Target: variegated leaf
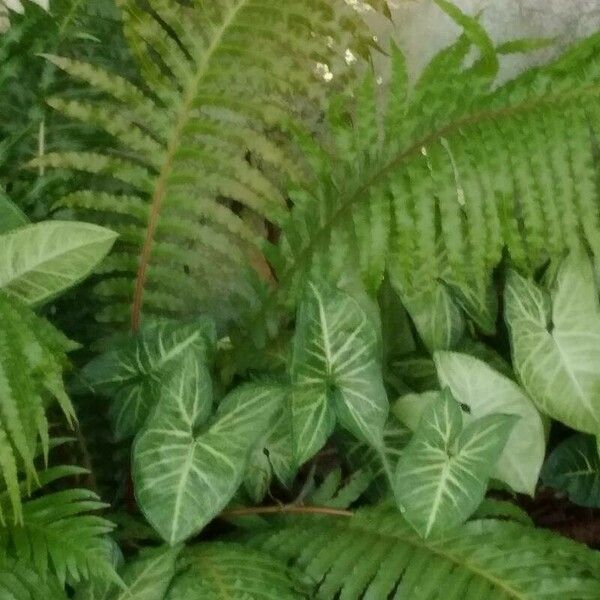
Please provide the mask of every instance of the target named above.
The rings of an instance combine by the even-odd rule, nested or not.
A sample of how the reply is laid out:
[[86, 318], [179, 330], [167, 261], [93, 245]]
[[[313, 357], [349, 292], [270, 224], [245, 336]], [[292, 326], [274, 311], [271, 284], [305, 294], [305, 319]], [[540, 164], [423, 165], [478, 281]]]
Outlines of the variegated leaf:
[[413, 438], [402, 454], [398, 462], [395, 483], [395, 495], [402, 513], [422, 537], [440, 534], [464, 522], [479, 505], [485, 494], [488, 479], [502, 451], [514, 423], [514, 416], [490, 415], [474, 421], [463, 430], [461, 408], [446, 388], [439, 401], [430, 403], [426, 408]]
[[223, 400], [214, 418], [206, 424], [206, 408], [211, 402], [211, 386], [208, 372], [204, 366], [189, 353], [161, 387], [158, 404], [151, 418], [134, 443], [133, 456], [133, 476], [137, 499], [145, 516], [161, 536], [171, 545], [177, 544], [199, 531], [225, 507], [242, 482], [249, 455], [266, 430], [280, 404], [280, 397], [272, 392], [268, 386], [249, 384], [236, 389]]
[[191, 322], [185, 323], [166, 321], [151, 324], [143, 328], [138, 338], [104, 354], [91, 361], [82, 371], [82, 380], [95, 392], [106, 396], [112, 399], [110, 411], [112, 417], [115, 439], [120, 440], [133, 436], [143, 425], [156, 401], [156, 392], [161, 377], [180, 360], [185, 353], [192, 352], [200, 359], [208, 361], [216, 340], [216, 332], [213, 322], [204, 318]]
[[272, 394], [279, 396], [280, 409], [263, 438], [252, 453], [245, 476], [245, 487], [250, 496], [254, 501], [259, 502], [265, 497], [274, 475], [283, 486], [290, 486], [297, 471], [297, 467], [293, 450], [290, 404], [290, 386], [273, 383], [268, 386]]
[[456, 399], [470, 408], [464, 419], [466, 423], [491, 414], [511, 414], [519, 417], [513, 429], [492, 475], [495, 478], [506, 483], [516, 492], [534, 494], [545, 453], [545, 433], [540, 415], [528, 396], [516, 383], [497, 372], [484, 362], [466, 354], [454, 352], [437, 352], [434, 356], [441, 387], [448, 386]]
[[377, 447], [381, 445], [382, 433], [389, 410], [381, 372], [378, 328], [359, 301], [344, 291], [325, 285], [318, 286], [310, 283], [298, 313], [291, 370], [293, 386], [292, 417], [295, 454], [299, 464], [310, 458], [322, 447], [333, 430], [336, 421], [356, 436]]
[[114, 232], [99, 226], [75, 222], [48, 221], [25, 226], [0, 236], [0, 290], [30, 305], [37, 305], [49, 300], [88, 276], [110, 250], [117, 236]]
[[526, 390], [541, 411], [577, 430], [595, 434], [600, 433], [600, 307], [592, 268], [589, 259], [580, 253], [573, 253], [561, 264], [551, 296], [531, 281], [514, 272], [509, 273], [505, 294], [505, 314], [510, 332], [514, 366]]
[[463, 315], [446, 286], [441, 283], [436, 284], [433, 290], [429, 290], [418, 294], [408, 294], [404, 292], [401, 286], [392, 279], [399, 294], [416, 327], [418, 332], [427, 348], [432, 352], [436, 350], [454, 349], [460, 342], [464, 332], [465, 322]]

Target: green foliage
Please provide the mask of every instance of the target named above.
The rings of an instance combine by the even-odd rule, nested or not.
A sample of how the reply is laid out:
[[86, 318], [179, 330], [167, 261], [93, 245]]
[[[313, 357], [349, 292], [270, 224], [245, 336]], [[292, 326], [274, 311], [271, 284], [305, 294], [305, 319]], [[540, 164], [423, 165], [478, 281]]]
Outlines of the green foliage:
[[401, 511], [407, 519], [424, 538], [443, 533], [461, 523], [479, 506], [486, 492], [487, 482], [504, 447], [515, 421], [506, 415], [490, 415], [475, 420], [463, 428], [461, 409], [449, 391], [445, 390], [438, 401], [432, 403], [425, 408], [413, 437], [399, 458], [394, 484], [395, 494]]
[[284, 600], [300, 600], [306, 597], [307, 588], [299, 577], [281, 561], [266, 554], [249, 548], [232, 544], [222, 544], [215, 543], [201, 545], [191, 548], [184, 558], [184, 572], [176, 578], [164, 600], [181, 600], [198, 597], [208, 600], [223, 600], [229, 598], [252, 598], [258, 600], [267, 600], [273, 598]]
[[28, 222], [27, 218], [17, 206], [0, 190], [0, 234], [3, 234], [20, 226], [24, 225]]
[[28, 565], [8, 557], [2, 556], [0, 559], [0, 593], [2, 597], [12, 600], [67, 600], [67, 596], [57, 583], [52, 580], [48, 580], [34, 570]]
[[347, 293], [311, 283], [298, 312], [291, 369], [291, 377], [294, 387], [292, 399], [292, 423], [297, 461], [301, 464], [320, 450], [332, 432], [336, 421], [356, 436], [379, 448], [387, 415], [388, 405], [382, 380], [378, 346], [377, 324], [358, 300]]
[[135, 340], [127, 339], [120, 345], [115, 344], [105, 353], [97, 357], [85, 366], [81, 372], [82, 388], [89, 388], [95, 393], [112, 398], [110, 412], [113, 422], [114, 439], [120, 440], [132, 437], [140, 430], [157, 402], [157, 391], [162, 380], [183, 357], [191, 352], [203, 358], [208, 364], [214, 347], [216, 334], [213, 324], [204, 318], [197, 321], [180, 323], [166, 321], [148, 324]]
[[20, 227], [0, 237], [0, 289], [4, 294], [16, 298], [28, 305], [38, 305], [46, 302], [83, 279], [94, 269], [110, 250], [116, 238], [115, 232], [89, 224], [57, 221], [50, 221]]
[[235, 389], [221, 403], [214, 418], [208, 421], [212, 407], [210, 377], [204, 365], [194, 355], [187, 355], [169, 379], [162, 384], [159, 403], [135, 442], [133, 449], [133, 476], [140, 507], [149, 521], [170, 545], [177, 544], [199, 531], [227, 505], [241, 483], [250, 451], [262, 436], [281, 403], [281, 394], [267, 386], [249, 384]]
[[526, 72], [514, 80], [497, 87], [498, 56], [493, 44], [478, 22], [451, 9], [450, 13], [465, 29], [456, 43], [433, 58], [413, 87], [408, 85], [401, 53], [392, 51], [392, 77], [383, 101], [373, 74], [367, 74], [363, 88], [354, 90], [354, 95], [332, 103], [328, 116], [329, 130], [322, 142], [302, 135], [299, 141], [314, 171], [312, 178], [290, 191], [294, 206], [282, 227], [282, 236], [272, 260], [279, 285], [261, 309], [268, 316], [279, 305], [297, 297], [311, 271], [325, 264], [335, 272], [349, 263], [360, 265], [367, 286], [378, 286], [386, 270], [429, 350], [455, 347], [466, 330], [465, 316], [490, 335], [495, 331], [498, 302], [491, 278], [504, 253], [518, 269], [531, 274], [549, 258], [557, 259], [583, 241], [597, 254], [600, 222], [596, 204], [595, 135], [594, 125], [598, 82], [598, 35], [587, 39], [553, 64]]
[[559, 444], [549, 456], [544, 466], [541, 476], [544, 484], [568, 494], [569, 498], [578, 505], [596, 507], [600, 507], [600, 458], [595, 438], [585, 434], [575, 434]]
[[504, 482], [516, 492], [534, 494], [545, 452], [545, 434], [541, 417], [531, 401], [519, 386], [493, 369], [484, 362], [465, 354], [445, 352], [437, 352], [434, 357], [441, 385], [449, 388], [457, 400], [468, 407], [470, 418], [480, 418], [490, 414], [511, 414], [518, 417], [493, 473], [494, 477]]
[[[14, 553], [18, 560], [25, 564], [33, 565], [36, 572], [41, 574], [52, 572], [63, 587], [67, 578], [73, 582], [93, 576], [110, 580], [115, 578], [111, 564], [107, 557], [107, 540], [104, 536], [112, 530], [113, 526], [109, 521], [90, 513], [107, 507], [98, 498], [96, 494], [88, 490], [74, 488], [45, 494], [26, 501], [22, 506], [22, 522], [0, 527], [0, 539], [4, 548]], [[66, 467], [55, 467], [40, 473], [40, 480], [47, 483], [82, 472], [77, 469]]]
[[356, 514], [352, 519], [307, 520], [279, 528], [271, 528], [253, 535], [248, 543], [290, 561], [292, 565], [306, 572], [319, 585], [313, 597], [322, 600], [337, 598], [379, 600], [393, 594], [397, 597], [457, 600], [489, 600], [512, 599], [543, 600], [557, 596], [583, 600], [597, 598], [600, 563], [597, 556], [588, 552], [581, 546], [539, 530], [518, 523], [486, 519], [470, 522], [440, 540], [422, 540], [393, 508], [373, 508]]
[[[413, 84], [401, 52], [391, 44], [382, 77], [370, 63], [378, 48], [362, 15], [376, 11], [390, 17], [388, 2], [355, 0], [118, 0], [118, 9], [104, 1], [56, 0], [50, 16], [29, 6], [0, 41], [0, 87], [12, 90], [0, 99], [0, 478], [0, 597], [12, 600], [362, 599], [599, 599], [600, 559], [596, 551], [534, 526], [539, 482], [583, 506], [598, 506], [600, 417], [599, 294], [596, 272], [600, 249], [596, 133], [600, 36], [592, 36], [549, 65], [527, 71], [506, 85], [495, 83], [501, 54], [540, 48], [540, 40], [510, 40], [496, 47], [479, 22], [445, 0], [435, 1], [463, 30], [456, 42], [436, 56]], [[101, 470], [113, 470], [110, 484], [98, 481]], [[76, 444], [64, 443], [68, 428], [75, 429]], [[97, 513], [107, 507], [116, 525]]]
[[[300, 116], [300, 110], [312, 116], [321, 104], [328, 84], [319, 74], [318, 65], [335, 71], [342, 87], [350, 71], [341, 55], [349, 42], [358, 54], [366, 54], [370, 41], [360, 19], [343, 1], [293, 0], [284, 4], [276, 1], [231, 0], [193, 5], [156, 1], [143, 5], [130, 0], [120, 2], [126, 37], [142, 77], [138, 85], [116, 74], [118, 68], [105, 70], [79, 60], [49, 55], [49, 62], [97, 92], [91, 99], [52, 97], [47, 101], [56, 111], [107, 132], [112, 140], [109, 148], [90, 148], [84, 152], [53, 152], [34, 160], [31, 166], [67, 169], [99, 175], [98, 185], [64, 196], [59, 205], [109, 225], [121, 235], [117, 251], [104, 267], [108, 278], [97, 290], [108, 305], [100, 318], [119, 323], [132, 321], [135, 329], [140, 324], [142, 304], [147, 315], [190, 315], [206, 308], [227, 321], [236, 311], [257, 301], [256, 283], [242, 275], [249, 261], [264, 274], [265, 265], [261, 247], [265, 244], [261, 220], [280, 225], [286, 213], [285, 191], [280, 184], [288, 178], [302, 179], [303, 172], [281, 144], [266, 132], [289, 127], [289, 120]], [[113, 183], [101, 186], [108, 177]]]
[[510, 273], [505, 292], [506, 318], [511, 334], [511, 343], [515, 368], [532, 399], [544, 413], [578, 430], [590, 433], [600, 433], [600, 398], [597, 393], [600, 388], [600, 344], [600, 305], [592, 267], [588, 258], [572, 254], [561, 264], [551, 294], [516, 273]]

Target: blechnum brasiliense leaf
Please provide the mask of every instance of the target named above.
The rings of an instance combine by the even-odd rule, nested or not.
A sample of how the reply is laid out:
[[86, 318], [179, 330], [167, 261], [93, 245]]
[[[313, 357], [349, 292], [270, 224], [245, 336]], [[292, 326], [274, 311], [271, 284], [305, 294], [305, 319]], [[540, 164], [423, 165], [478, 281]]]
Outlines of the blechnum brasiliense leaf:
[[[285, 181], [305, 177], [299, 161], [287, 151], [281, 133], [305, 112], [311, 119], [318, 115], [330, 83], [328, 73], [336, 73], [331, 85], [343, 88], [354, 73], [342, 58], [349, 44], [357, 56], [366, 55], [372, 42], [359, 15], [342, 0], [279, 1], [229, 0], [188, 4], [158, 0], [147, 3], [125, 0], [120, 1], [126, 37], [137, 61], [143, 83], [139, 87], [118, 75], [66, 57], [48, 56], [48, 60], [101, 95], [99, 100], [49, 98], [48, 103], [58, 111], [108, 132], [115, 141], [110, 147], [92, 148], [84, 152], [55, 152], [31, 164], [97, 174], [88, 190], [77, 191], [60, 200], [57, 207], [75, 209], [87, 219], [107, 223], [121, 235], [118, 249], [104, 265], [105, 280], [96, 288], [106, 305], [99, 319], [139, 327], [142, 314], [172, 316], [196, 314], [204, 308], [225, 322], [243, 307], [255, 306], [266, 285], [257, 276], [272, 278], [262, 253], [265, 242], [265, 224], [279, 228], [287, 213]], [[255, 267], [247, 278], [247, 265]]]
[[579, 43], [554, 63], [528, 71], [505, 84], [496, 86], [498, 51], [479, 23], [439, 2], [465, 29], [456, 43], [436, 55], [413, 86], [407, 83], [403, 54], [391, 48], [391, 75], [388, 83], [378, 87], [375, 75], [369, 74], [353, 96], [331, 101], [328, 116], [329, 130], [321, 140], [300, 133], [298, 142], [312, 169], [313, 176], [289, 192], [294, 205], [282, 226], [282, 236], [271, 258], [278, 284], [258, 313], [257, 324], [276, 307], [295, 302], [308, 276], [316, 270], [341, 271], [349, 264], [359, 264], [366, 285], [375, 293], [387, 271], [429, 350], [453, 348], [465, 331], [465, 313], [485, 333], [495, 332], [498, 302], [491, 275], [505, 254], [520, 272], [531, 274], [549, 258], [558, 259], [583, 241], [597, 257], [600, 250], [596, 124], [598, 120], [600, 81], [600, 35], [595, 35]]

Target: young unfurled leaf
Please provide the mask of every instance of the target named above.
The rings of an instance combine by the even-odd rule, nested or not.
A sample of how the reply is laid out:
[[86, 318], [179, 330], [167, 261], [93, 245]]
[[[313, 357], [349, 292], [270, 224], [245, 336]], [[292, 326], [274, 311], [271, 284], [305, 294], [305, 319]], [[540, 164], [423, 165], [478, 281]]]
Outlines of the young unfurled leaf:
[[137, 500], [147, 519], [169, 544], [174, 545], [198, 532], [225, 507], [243, 480], [245, 468], [250, 453], [266, 430], [280, 404], [281, 397], [268, 386], [250, 384], [237, 388], [222, 401], [214, 418], [207, 423], [207, 409], [211, 403], [211, 384], [207, 368], [190, 352], [181, 361], [170, 377], [160, 384], [158, 404], [146, 426], [136, 439], [133, 451], [133, 475]]
[[542, 472], [542, 480], [544, 484], [557, 490], [567, 493], [571, 501], [581, 506], [600, 507], [600, 457], [596, 439], [592, 436], [584, 434], [576, 434], [561, 442], [552, 452], [544, 465]]
[[324, 285], [310, 284], [298, 313], [291, 370], [293, 386], [292, 413], [294, 444], [297, 462], [301, 464], [311, 457], [322, 447], [333, 430], [336, 420], [351, 433], [377, 447], [381, 445], [382, 433], [388, 413], [388, 404], [381, 373], [379, 339], [376, 326], [360, 303], [346, 292]]
[[395, 483], [395, 495], [401, 511], [421, 536], [426, 538], [446, 531], [464, 522], [478, 506], [484, 497], [488, 480], [507, 440], [514, 423], [514, 417], [502, 415], [490, 415], [474, 421], [463, 429], [461, 408], [446, 388], [439, 401], [430, 404], [426, 407], [414, 436], [402, 454], [398, 462]]
[[543, 425], [539, 413], [529, 398], [517, 384], [499, 373], [482, 361], [469, 355], [453, 352], [437, 352], [435, 358], [440, 385], [449, 387], [454, 397], [461, 403], [469, 407], [469, 415], [465, 415], [465, 423], [492, 414], [513, 414], [519, 417], [491, 476], [509, 485], [515, 492], [534, 494], [545, 453], [545, 438]]
[[83, 370], [81, 375], [83, 382], [95, 392], [106, 396], [112, 399], [110, 412], [113, 420], [114, 434], [117, 440], [126, 439], [136, 434], [143, 425], [156, 402], [156, 394], [161, 377], [180, 360], [185, 352], [194, 352], [198, 358], [209, 361], [216, 339], [216, 333], [213, 321], [202, 318], [192, 322], [183, 322], [163, 321], [151, 324], [143, 328], [138, 338], [127, 343], [122, 347], [113, 349], [91, 361]]
[[114, 232], [99, 226], [75, 222], [49, 221], [26, 226], [0, 236], [0, 290], [30, 305], [37, 305], [49, 300], [88, 276], [110, 250], [117, 236]]
[[509, 273], [505, 294], [506, 318], [510, 332], [514, 366], [526, 390], [541, 411], [575, 429], [589, 433], [600, 433], [600, 308], [592, 268], [588, 258], [579, 253], [573, 253], [561, 264], [551, 296], [531, 281], [514, 272]]

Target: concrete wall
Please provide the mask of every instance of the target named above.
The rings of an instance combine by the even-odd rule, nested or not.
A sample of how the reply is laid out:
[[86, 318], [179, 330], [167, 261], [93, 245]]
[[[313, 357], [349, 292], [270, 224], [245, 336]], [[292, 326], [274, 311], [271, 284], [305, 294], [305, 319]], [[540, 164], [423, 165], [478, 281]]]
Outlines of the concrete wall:
[[[556, 37], [554, 52], [558, 51], [572, 40], [589, 34], [600, 29], [600, 0], [453, 0], [467, 14], [481, 13], [481, 22], [497, 41], [523, 37]], [[450, 43], [456, 37], [458, 29], [432, 0], [388, 0], [394, 14], [394, 23], [392, 34], [407, 55], [409, 69], [413, 75], [421, 69], [436, 51]], [[508, 77], [533, 62], [548, 60], [552, 54], [553, 50], [542, 50], [527, 56], [509, 57], [504, 60], [502, 75]], [[390, 28], [378, 22], [374, 27], [383, 40]]]

